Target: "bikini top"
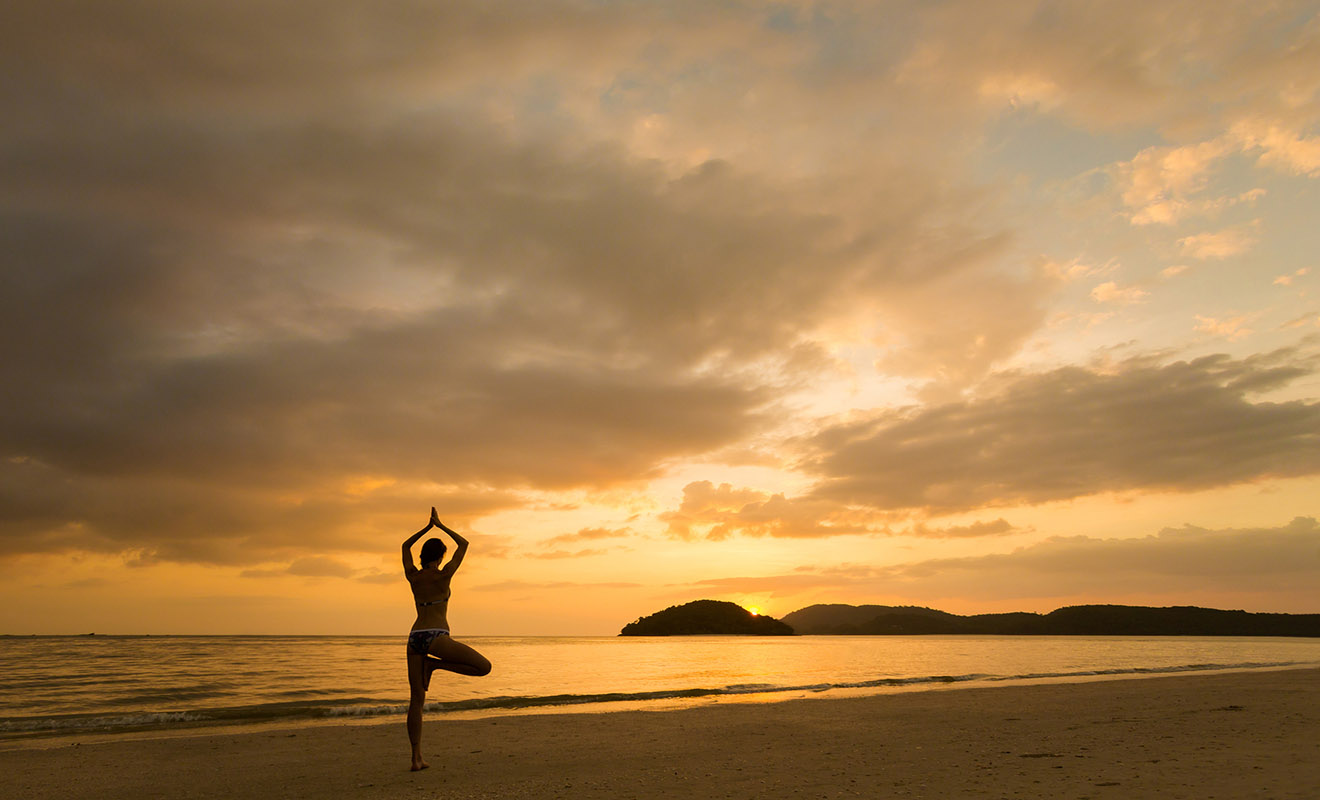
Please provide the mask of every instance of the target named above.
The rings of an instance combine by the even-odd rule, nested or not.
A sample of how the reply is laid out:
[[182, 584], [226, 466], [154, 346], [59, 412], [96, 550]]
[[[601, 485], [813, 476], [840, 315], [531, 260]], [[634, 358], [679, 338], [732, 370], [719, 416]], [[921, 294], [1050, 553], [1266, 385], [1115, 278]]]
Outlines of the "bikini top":
[[418, 602], [415, 604], [419, 607], [434, 605], [441, 603], [446, 602], [446, 599], [441, 599], [437, 600], [423, 602]]

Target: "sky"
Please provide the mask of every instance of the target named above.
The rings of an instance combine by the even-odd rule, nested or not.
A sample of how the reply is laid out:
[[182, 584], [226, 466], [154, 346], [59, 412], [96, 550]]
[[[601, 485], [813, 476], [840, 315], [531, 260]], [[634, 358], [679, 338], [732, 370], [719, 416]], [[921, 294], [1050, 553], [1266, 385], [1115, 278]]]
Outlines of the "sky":
[[0, 30], [0, 364], [0, 633], [391, 633], [407, 631], [413, 612], [399, 547], [436, 509], [472, 542], [449, 612], [456, 635], [609, 635], [639, 616], [698, 598], [730, 600], [778, 616], [814, 603], [922, 605], [965, 614], [1109, 603], [1320, 613], [1320, 2], [1271, 1], [921, 2], [489, 2], [46, 2], [10, 9]]

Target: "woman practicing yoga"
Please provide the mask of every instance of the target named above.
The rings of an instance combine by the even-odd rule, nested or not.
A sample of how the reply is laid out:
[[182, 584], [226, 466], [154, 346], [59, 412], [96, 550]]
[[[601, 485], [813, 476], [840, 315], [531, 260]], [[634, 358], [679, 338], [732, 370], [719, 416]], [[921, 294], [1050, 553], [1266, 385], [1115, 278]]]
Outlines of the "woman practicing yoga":
[[[447, 612], [448, 602], [451, 595], [451, 579], [461, 564], [469, 545], [468, 541], [441, 523], [433, 506], [428, 525], [403, 543], [402, 551], [404, 570], [414, 596], [417, 612], [407, 643], [407, 662], [410, 691], [410, 700], [407, 716], [407, 728], [412, 748], [412, 771], [428, 768], [421, 754], [422, 711], [433, 670], [440, 669], [471, 676], [485, 676], [491, 671], [491, 663], [476, 650], [451, 638]], [[432, 537], [423, 544], [420, 553], [421, 569], [414, 564], [411, 547], [433, 527], [438, 527], [454, 539], [456, 546], [453, 556], [441, 567], [447, 545], [440, 539]]]

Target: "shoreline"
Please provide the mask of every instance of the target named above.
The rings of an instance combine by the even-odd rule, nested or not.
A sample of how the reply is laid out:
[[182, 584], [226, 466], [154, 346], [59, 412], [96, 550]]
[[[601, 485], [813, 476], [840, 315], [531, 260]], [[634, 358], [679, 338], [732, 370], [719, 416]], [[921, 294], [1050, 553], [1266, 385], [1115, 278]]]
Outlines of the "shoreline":
[[407, 772], [407, 744], [402, 724], [328, 725], [140, 739], [111, 736], [109, 741], [0, 752], [0, 790], [7, 796], [29, 798], [231, 797], [272, 798], [329, 796], [366, 800], [422, 791], [433, 797], [511, 798], [522, 797], [611, 798], [803, 796], [1021, 797], [1231, 797], [1314, 798], [1320, 793], [1320, 668], [1145, 676], [1082, 682], [1003, 685], [837, 697], [709, 704], [675, 710], [513, 715], [472, 719], [427, 719], [423, 747], [433, 768], [419, 773]]
[[[1076, 684], [1182, 676], [1264, 672], [1320, 668], [1320, 663], [1270, 664], [1228, 666], [1202, 665], [1164, 669], [1160, 668], [1014, 676], [948, 676], [860, 685], [802, 686], [731, 692], [716, 690], [689, 695], [500, 706], [486, 705], [466, 709], [426, 710], [426, 719], [438, 722], [527, 716], [612, 714], [632, 711], [653, 712], [684, 710], [726, 704], [761, 704], [817, 700], [850, 699], [929, 691], [958, 691], [999, 687]], [[225, 722], [200, 720], [160, 725], [147, 724], [116, 729], [96, 728], [33, 731], [29, 733], [0, 734], [0, 753], [12, 750], [52, 749], [66, 746], [187, 737], [234, 735], [328, 727], [402, 724], [407, 703], [400, 700], [394, 713], [352, 714]], [[428, 703], [444, 704], [439, 699]]]

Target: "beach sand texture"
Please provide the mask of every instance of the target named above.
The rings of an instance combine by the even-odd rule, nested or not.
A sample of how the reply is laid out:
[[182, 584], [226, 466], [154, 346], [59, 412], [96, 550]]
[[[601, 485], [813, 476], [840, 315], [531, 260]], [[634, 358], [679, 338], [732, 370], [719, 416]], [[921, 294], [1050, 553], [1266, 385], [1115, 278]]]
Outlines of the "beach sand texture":
[[17, 800], [87, 798], [553, 798], [833, 798], [847, 797], [1004, 798], [1320, 798], [1320, 670], [1305, 669], [916, 692], [856, 698], [714, 705], [682, 710], [523, 716], [470, 720], [430, 719], [423, 734], [431, 770], [410, 774], [404, 724], [332, 726], [147, 740], [122, 740], [0, 752], [0, 796]]

